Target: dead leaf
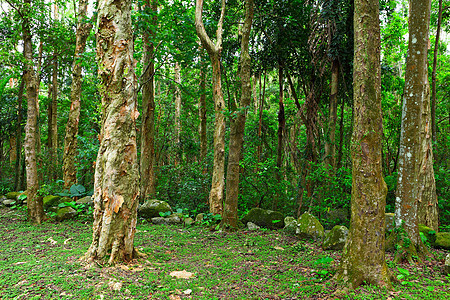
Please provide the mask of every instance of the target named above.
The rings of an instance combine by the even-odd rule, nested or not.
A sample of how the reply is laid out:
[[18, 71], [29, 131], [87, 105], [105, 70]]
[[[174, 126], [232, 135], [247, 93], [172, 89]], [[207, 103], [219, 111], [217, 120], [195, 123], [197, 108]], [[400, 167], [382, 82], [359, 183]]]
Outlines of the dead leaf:
[[182, 292], [186, 295], [190, 295], [192, 292], [192, 290], [190, 289], [188, 289]]
[[169, 295], [169, 299], [172, 300], [181, 300], [180, 296], [174, 294], [170, 294], [172, 295]]
[[189, 279], [193, 277], [194, 275], [194, 273], [188, 272], [185, 270], [181, 270], [183, 271], [172, 271], [169, 275], [173, 277], [175, 277], [179, 279], [181, 278], [184, 279]]
[[13, 265], [21, 265], [26, 263], [28, 262], [15, 262], [17, 263], [13, 263]]
[[278, 246], [274, 246], [274, 249], [279, 250], [286, 250], [283, 248]]

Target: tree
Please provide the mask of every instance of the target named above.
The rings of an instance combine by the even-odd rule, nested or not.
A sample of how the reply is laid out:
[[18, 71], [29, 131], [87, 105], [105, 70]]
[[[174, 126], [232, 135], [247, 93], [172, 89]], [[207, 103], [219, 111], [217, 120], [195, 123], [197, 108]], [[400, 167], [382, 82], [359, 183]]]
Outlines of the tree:
[[237, 210], [239, 187], [239, 172], [240, 168], [239, 164], [242, 151], [243, 140], [245, 127], [247, 107], [250, 105], [252, 93], [251, 84], [251, 59], [249, 51], [249, 40], [253, 17], [254, 5], [253, 0], [247, 0], [245, 3], [245, 18], [242, 30], [240, 66], [241, 95], [240, 106], [236, 112], [234, 121], [231, 124], [229, 147], [229, 156], [227, 170], [227, 178], [226, 199], [224, 205], [224, 211], [222, 221], [222, 227], [237, 228], [238, 217], [237, 216]]
[[96, 163], [94, 189], [94, 211], [93, 240], [90, 247], [82, 259], [89, 261], [95, 259], [101, 259], [110, 254], [109, 263], [132, 260], [137, 254], [133, 244], [136, 227], [139, 190], [139, 177], [137, 160], [136, 137], [136, 119], [139, 115], [137, 108], [133, 52], [133, 39], [131, 23], [131, 0], [125, 0], [113, 3], [109, 1], [101, 0], [98, 5], [97, 57], [100, 81], [100, 91], [102, 98], [102, 125], [100, 137], [100, 146], [97, 157]]
[[86, 18], [88, 5], [88, 0], [79, 0], [78, 7], [78, 15], [76, 35], [76, 41], [74, 59], [72, 69], [72, 79], [70, 99], [71, 103], [64, 142], [63, 170], [64, 186], [68, 190], [72, 185], [77, 183], [77, 179], [76, 175], [77, 171], [75, 165], [75, 159], [77, 151], [77, 142], [78, 128], [80, 113], [80, 107], [82, 72], [81, 55], [85, 52], [86, 41], [92, 27], [92, 23], [88, 22]]
[[432, 79], [431, 103], [432, 136], [433, 142], [436, 142], [436, 86], [436, 82], [437, 60], [439, 44], [441, 27], [442, 19], [442, 0], [439, 0], [438, 12], [438, 16], [435, 41], [433, 56]]
[[206, 49], [210, 58], [212, 67], [212, 74], [213, 96], [215, 111], [214, 147], [214, 156], [212, 182], [209, 198], [210, 210], [211, 214], [222, 214], [223, 208], [224, 173], [225, 153], [225, 117], [223, 113], [226, 109], [221, 86], [221, 66], [220, 61], [222, 49], [222, 30], [225, 11], [225, 0], [222, 0], [220, 18], [218, 22], [216, 34], [216, 41], [214, 44], [206, 32], [202, 19], [203, 5], [203, 0], [196, 0], [195, 24], [198, 37], [199, 37], [203, 47]]
[[385, 200], [387, 192], [387, 187], [382, 176], [381, 163], [382, 119], [381, 114], [380, 45], [379, 2], [374, 0], [368, 1], [356, 0], [354, 14], [354, 77], [353, 81], [354, 95], [354, 123], [351, 148], [352, 160], [352, 180], [351, 219], [349, 235], [338, 271], [337, 278], [350, 287], [355, 288], [364, 283], [387, 287], [391, 286], [389, 272], [385, 260]]

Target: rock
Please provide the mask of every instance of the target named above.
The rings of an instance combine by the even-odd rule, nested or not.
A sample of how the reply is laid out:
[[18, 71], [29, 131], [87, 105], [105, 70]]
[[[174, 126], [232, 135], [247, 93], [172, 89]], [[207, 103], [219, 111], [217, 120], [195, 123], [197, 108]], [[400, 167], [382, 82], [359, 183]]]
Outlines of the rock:
[[450, 232], [439, 232], [437, 233], [436, 234], [436, 239], [434, 245], [435, 248], [450, 250]]
[[338, 224], [345, 223], [349, 221], [349, 213], [348, 209], [342, 208], [338, 208], [334, 209], [331, 209], [327, 212], [326, 217], [329, 221], [334, 222]]
[[12, 200], [17, 200], [17, 197], [23, 192], [10, 192], [6, 194], [6, 198]]
[[10, 207], [16, 204], [17, 202], [16, 200], [8, 199], [3, 201], [3, 205], [7, 207]]
[[444, 265], [444, 274], [446, 275], [450, 274], [450, 253], [448, 254], [447, 254]]
[[194, 220], [190, 217], [186, 218], [184, 221], [184, 225], [186, 226], [190, 226], [194, 224]]
[[252, 230], [251, 231], [255, 230], [259, 230], [260, 228], [261, 227], [251, 222], [247, 222], [247, 226], [248, 230]]
[[58, 211], [56, 213], [56, 219], [57, 221], [61, 221], [73, 218], [77, 215], [77, 211], [71, 207], [65, 207], [58, 209]]
[[160, 225], [163, 224], [168, 225], [172, 225], [179, 224], [183, 222], [183, 218], [182, 214], [175, 213], [167, 217], [155, 217], [151, 219], [151, 222], [156, 225]]
[[276, 211], [266, 210], [259, 208], [253, 208], [241, 219], [244, 224], [251, 222], [261, 227], [272, 229], [280, 229], [284, 227], [284, 217], [282, 213]]
[[322, 246], [324, 250], [342, 250], [347, 240], [349, 230], [344, 226], [342, 226], [336, 225], [338, 226], [334, 226], [332, 230], [325, 234], [325, 236], [324, 241]]
[[81, 198], [77, 200], [76, 199], [76, 204], [85, 204], [93, 206], [94, 204], [94, 202], [91, 196], [88, 196]]
[[166, 224], [165, 219], [166, 218], [160, 217], [153, 217], [155, 218], [151, 218], [151, 222], [156, 225]]
[[200, 223], [202, 222], [204, 218], [204, 214], [203, 213], [199, 213], [196, 217], [195, 219], [195, 223]]
[[3, 201], [7, 200], [6, 196], [0, 196], [0, 203], [3, 203]]
[[290, 233], [295, 233], [298, 223], [297, 225], [297, 220], [294, 219], [296, 218], [290, 217], [286, 217], [284, 220], [285, 225], [284, 230]]
[[316, 240], [322, 241], [324, 234], [324, 229], [321, 223], [312, 215], [306, 212], [300, 216], [298, 220], [298, 224], [296, 232], [301, 238], [312, 238]]
[[393, 213], [385, 213], [385, 232], [387, 233], [391, 231], [395, 228], [395, 214]]
[[44, 210], [46, 210], [51, 207], [53, 206], [57, 206], [60, 202], [61, 197], [59, 196], [48, 195], [43, 198], [43, 206]]
[[419, 229], [419, 233], [420, 231], [426, 238], [428, 242], [432, 245], [434, 245], [436, 240], [436, 231], [422, 224], [420, 224], [418, 225]]
[[156, 217], [160, 217], [160, 212], [164, 213], [169, 211], [173, 212], [172, 208], [170, 206], [167, 202], [159, 200], [150, 200], [146, 201], [143, 205], [139, 207], [138, 212], [139, 216], [140, 216], [147, 219], [151, 219]]

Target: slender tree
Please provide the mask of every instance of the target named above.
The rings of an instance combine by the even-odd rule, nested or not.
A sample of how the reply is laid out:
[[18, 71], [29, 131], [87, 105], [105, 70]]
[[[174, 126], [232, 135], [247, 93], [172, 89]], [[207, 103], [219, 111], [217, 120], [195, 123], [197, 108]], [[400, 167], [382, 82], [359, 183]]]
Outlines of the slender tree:
[[354, 123], [351, 148], [352, 160], [352, 180], [351, 221], [349, 234], [338, 271], [337, 278], [354, 289], [363, 283], [391, 287], [390, 277], [385, 258], [385, 202], [387, 191], [381, 168], [382, 164], [381, 152], [382, 138], [381, 89], [380, 44], [379, 8], [379, 2], [375, 0], [356, 0], [354, 14], [354, 76], [353, 80], [354, 96]]
[[437, 61], [439, 44], [441, 27], [442, 19], [442, 0], [439, 0], [438, 13], [438, 17], [437, 24], [435, 41], [433, 57], [432, 81], [431, 104], [431, 110], [432, 130], [432, 138], [435, 143], [436, 141], [436, 85]]
[[14, 190], [17, 191], [20, 189], [21, 184], [20, 167], [20, 163], [22, 159], [21, 151], [22, 145], [21, 138], [22, 140], [22, 104], [24, 88], [25, 82], [24, 84], [24, 80], [25, 70], [21, 77], [21, 81], [19, 85], [18, 98], [17, 96], [18, 106], [17, 122], [16, 135], [16, 154], [15, 169], [14, 186]]
[[102, 104], [102, 125], [100, 137], [100, 145], [96, 162], [94, 189], [94, 211], [93, 240], [91, 246], [81, 259], [86, 260], [103, 259], [106, 255], [110, 255], [108, 262], [112, 264], [121, 261], [128, 261], [136, 257], [137, 252], [133, 244], [136, 227], [139, 190], [139, 176], [137, 160], [136, 133], [136, 119], [139, 115], [137, 108], [133, 52], [133, 38], [131, 20], [131, 0], [125, 0], [113, 2], [106, 0], [101, 0], [98, 4], [97, 56]]
[[63, 170], [64, 188], [69, 189], [72, 185], [77, 183], [75, 160], [77, 152], [77, 143], [78, 127], [80, 114], [82, 73], [81, 56], [85, 50], [86, 42], [93, 24], [86, 20], [88, 4], [88, 0], [79, 0], [78, 7], [78, 15], [76, 35], [76, 39], [74, 59], [72, 67], [72, 79], [70, 99], [71, 99], [71, 105], [68, 120], [66, 127], [66, 133], [64, 143]]
[[221, 86], [221, 71], [220, 60], [222, 48], [222, 30], [225, 12], [225, 0], [221, 1], [221, 13], [216, 34], [216, 42], [214, 43], [207, 34], [202, 20], [203, 6], [203, 0], [196, 0], [195, 24], [197, 33], [203, 46], [209, 54], [212, 66], [212, 73], [213, 95], [215, 110], [214, 150], [214, 156], [212, 182], [209, 198], [210, 210], [211, 214], [222, 214], [223, 208], [224, 175], [225, 153], [225, 118], [223, 111], [226, 109]]

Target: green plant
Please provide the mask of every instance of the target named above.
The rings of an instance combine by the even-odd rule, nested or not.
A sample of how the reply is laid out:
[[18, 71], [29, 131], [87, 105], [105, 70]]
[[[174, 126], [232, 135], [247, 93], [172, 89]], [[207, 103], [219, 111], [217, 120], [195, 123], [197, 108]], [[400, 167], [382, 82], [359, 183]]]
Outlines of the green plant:
[[57, 195], [65, 197], [77, 197], [92, 196], [93, 194], [93, 192], [91, 191], [87, 191], [85, 187], [83, 185], [79, 184], [75, 184], [70, 187], [69, 191], [65, 191], [61, 193], [57, 193]]
[[159, 212], [159, 215], [162, 217], [166, 217], [171, 215], [173, 213], [170, 211], [166, 211], [168, 212]]

